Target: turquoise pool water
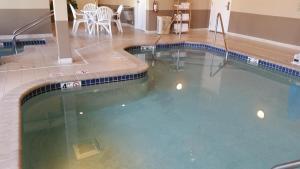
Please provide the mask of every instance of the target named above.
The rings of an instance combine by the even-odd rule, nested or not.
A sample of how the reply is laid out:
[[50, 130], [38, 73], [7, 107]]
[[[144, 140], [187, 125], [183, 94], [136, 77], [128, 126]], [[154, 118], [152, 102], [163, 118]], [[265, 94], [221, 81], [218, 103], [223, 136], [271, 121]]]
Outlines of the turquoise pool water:
[[[14, 52], [11, 48], [6, 48], [0, 47], [0, 57], [3, 56], [11, 55], [15, 53]], [[19, 46], [21, 47], [18, 47], [17, 51], [18, 49], [18, 52], [22, 52], [24, 49], [24, 47], [23, 46]]]
[[169, 50], [158, 50], [156, 54], [138, 51], [133, 54], [149, 63], [150, 67], [147, 79], [86, 88], [82, 90], [53, 92], [33, 98], [23, 106], [22, 121], [23, 169], [176, 169], [268, 169], [276, 164], [293, 160], [300, 159], [300, 87], [298, 81], [278, 74], [262, 70], [255, 67], [234, 61], [224, 62], [224, 58], [205, 51], [181, 48]]

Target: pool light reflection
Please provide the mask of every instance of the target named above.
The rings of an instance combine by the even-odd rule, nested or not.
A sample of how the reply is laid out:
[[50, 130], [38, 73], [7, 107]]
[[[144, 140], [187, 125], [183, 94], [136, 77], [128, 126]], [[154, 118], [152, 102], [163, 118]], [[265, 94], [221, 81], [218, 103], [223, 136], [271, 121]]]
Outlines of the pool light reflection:
[[257, 111], [257, 114], [258, 118], [263, 119], [264, 119], [265, 115], [265, 114], [262, 110], [258, 110], [260, 111]]
[[178, 90], [182, 90], [183, 86], [181, 83], [178, 83], [176, 86], [177, 91]]

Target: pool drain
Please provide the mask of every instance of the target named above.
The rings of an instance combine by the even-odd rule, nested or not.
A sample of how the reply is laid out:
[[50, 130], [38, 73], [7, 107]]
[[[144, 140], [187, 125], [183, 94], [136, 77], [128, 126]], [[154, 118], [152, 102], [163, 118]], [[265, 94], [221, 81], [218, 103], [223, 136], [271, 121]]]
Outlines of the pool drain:
[[81, 142], [77, 144], [73, 144], [73, 149], [77, 160], [81, 160], [98, 154], [100, 153], [100, 149], [101, 149], [100, 145], [97, 139], [93, 139], [89, 140], [81, 141]]

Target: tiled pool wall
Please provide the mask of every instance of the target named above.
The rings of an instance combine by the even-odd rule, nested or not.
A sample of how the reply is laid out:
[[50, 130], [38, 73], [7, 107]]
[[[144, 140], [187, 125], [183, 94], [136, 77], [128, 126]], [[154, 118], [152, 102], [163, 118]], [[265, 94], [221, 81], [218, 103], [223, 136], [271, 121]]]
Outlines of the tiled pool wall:
[[[84, 80], [80, 80], [81, 84], [80, 88], [81, 87], [93, 86], [98, 85], [112, 83], [136, 80], [144, 78], [147, 76], [147, 71], [146, 71], [139, 73], [122, 75], [118, 76], [105, 77], [89, 79]], [[67, 89], [63, 89], [62, 86], [63, 83], [69, 83], [67, 82], [60, 82], [62, 83], [57, 83], [47, 84], [47, 85], [36, 88], [30, 91], [22, 98], [21, 99], [21, 105], [22, 105], [32, 98], [40, 95], [46, 93], [59, 90], [69, 90]]]
[[[254, 57], [239, 52], [233, 51], [229, 51], [228, 54], [228, 58], [256, 66], [263, 69], [279, 73], [293, 77], [299, 79], [300, 77], [300, 71], [291, 68], [265, 60], [261, 59], [257, 59]], [[200, 49], [219, 54], [225, 57], [226, 52], [225, 49], [216, 47], [208, 44], [200, 43], [183, 42], [179, 43], [159, 44], [156, 47], [156, 49], [175, 49], [179, 47], [182, 47], [194, 49]], [[137, 51], [141, 51], [143, 46], [132, 46], [134, 47], [129, 47], [125, 49], [127, 52], [131, 53]], [[255, 63], [253, 63], [253, 58], [255, 61]]]
[[[46, 40], [42, 39], [34, 39], [32, 40], [19, 40], [15, 43], [17, 43], [17, 46], [21, 46], [36, 45], [44, 45], [46, 44]], [[5, 42], [1, 42], [3, 47], [6, 48], [11, 48], [12, 46], [12, 42], [10, 41], [3, 41]]]
[[[117, 76], [106, 77], [90, 79], [85, 80], [81, 80], [81, 87], [91, 86], [104, 84], [124, 81], [135, 80], [143, 78], [147, 76], [147, 71], [140, 73]], [[179, 47], [184, 47], [194, 49], [200, 49], [219, 54], [225, 57], [226, 51], [222, 48], [215, 47], [211, 45], [207, 44], [194, 43], [186, 42], [180, 43], [160, 44], [155, 47], [158, 49], [175, 49]], [[255, 66], [266, 70], [278, 72], [298, 79], [300, 78], [300, 71], [289, 68], [282, 65], [276, 64], [269, 61], [258, 59], [257, 58]], [[22, 105], [32, 98], [40, 95], [46, 93], [53, 91], [62, 90], [61, 84], [66, 82], [56, 83], [46, 85], [35, 89], [28, 92], [21, 100]], [[254, 65], [253, 63], [250, 63], [250, 60], [254, 58], [245, 54], [233, 51], [229, 51], [228, 56], [229, 59], [237, 60], [244, 63], [248, 63]], [[124, 50], [130, 53], [137, 51], [141, 51], [142, 46], [132, 46], [134, 47], [129, 47]]]

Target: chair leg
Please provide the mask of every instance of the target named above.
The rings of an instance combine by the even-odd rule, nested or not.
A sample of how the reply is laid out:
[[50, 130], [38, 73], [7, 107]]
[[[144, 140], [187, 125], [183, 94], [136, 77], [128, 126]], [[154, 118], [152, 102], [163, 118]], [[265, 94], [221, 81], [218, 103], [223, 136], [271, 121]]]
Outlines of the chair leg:
[[97, 23], [96, 26], [97, 36], [99, 36], [100, 35], [99, 30], [99, 25]]
[[77, 33], [78, 29], [80, 23], [78, 22], [76, 22], [74, 29], [74, 33]]
[[89, 33], [91, 36], [94, 32], [95, 34], [95, 24], [90, 24], [89, 27]]
[[108, 34], [109, 32], [109, 30], [107, 26], [105, 25], [101, 25], [102, 32], [104, 29]]
[[123, 31], [122, 24], [120, 20], [118, 20], [117, 23], [117, 25], [120, 25], [118, 26], [119, 28], [118, 27], [119, 31], [123, 33]]
[[73, 22], [72, 33], [76, 33], [75, 32], [76, 21], [74, 20]]
[[112, 38], [112, 28], [111, 24], [112, 23], [108, 24], [109, 28], [109, 33]]
[[85, 32], [88, 32], [88, 23], [86, 22], [84, 22], [85, 30]]

